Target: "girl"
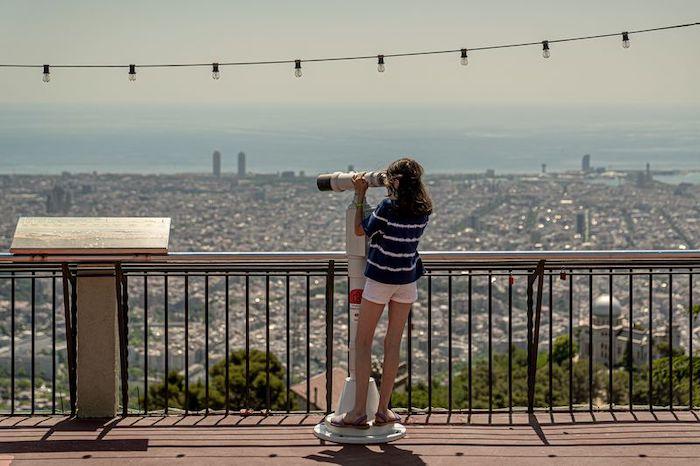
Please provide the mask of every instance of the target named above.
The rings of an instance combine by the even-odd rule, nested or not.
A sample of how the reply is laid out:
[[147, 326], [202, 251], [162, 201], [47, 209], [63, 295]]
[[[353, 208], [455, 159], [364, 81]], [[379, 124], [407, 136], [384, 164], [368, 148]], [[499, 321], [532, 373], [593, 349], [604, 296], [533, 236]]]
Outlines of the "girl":
[[356, 391], [354, 408], [347, 413], [337, 415], [331, 419], [331, 424], [337, 427], [370, 428], [365, 411], [370, 371], [371, 346], [376, 326], [385, 306], [389, 306], [389, 317], [387, 333], [384, 339], [384, 361], [379, 403], [374, 422], [375, 427], [401, 421], [400, 417], [388, 408], [398, 368], [400, 343], [411, 305], [417, 298], [416, 281], [425, 273], [417, 251], [418, 244], [432, 212], [432, 202], [422, 181], [423, 169], [419, 163], [409, 158], [402, 158], [390, 164], [386, 171], [386, 183], [388, 195], [367, 218], [363, 218], [364, 199], [368, 185], [362, 174], [354, 175], [353, 182], [356, 193], [355, 234], [369, 236], [369, 250], [365, 272], [366, 282], [363, 292], [356, 336]]

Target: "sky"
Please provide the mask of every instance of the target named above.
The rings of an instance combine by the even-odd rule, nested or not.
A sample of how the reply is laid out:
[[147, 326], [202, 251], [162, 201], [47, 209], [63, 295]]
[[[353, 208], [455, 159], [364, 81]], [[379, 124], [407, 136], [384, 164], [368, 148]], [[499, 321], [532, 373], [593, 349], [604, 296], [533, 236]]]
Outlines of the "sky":
[[[301, 58], [459, 48], [613, 32], [700, 21], [700, 0], [540, 0], [474, 1], [362, 0], [264, 1], [88, 0], [2, 0], [0, 19], [0, 63], [50, 64], [203, 62]], [[387, 72], [377, 73], [375, 61], [305, 64], [303, 78], [295, 79], [291, 65], [223, 68], [218, 82], [211, 79], [210, 69], [139, 69], [136, 83], [128, 82], [126, 68], [101, 70], [53, 70], [50, 84], [42, 83], [40, 69], [0, 69], [0, 103], [214, 103], [345, 104], [349, 103], [398, 104], [597, 104], [654, 104], [695, 106], [700, 103], [700, 27], [686, 29], [631, 36], [631, 49], [622, 49], [620, 37], [572, 43], [552, 44], [551, 59], [544, 60], [538, 47], [471, 53], [468, 67], [459, 66], [459, 55], [386, 59]]]

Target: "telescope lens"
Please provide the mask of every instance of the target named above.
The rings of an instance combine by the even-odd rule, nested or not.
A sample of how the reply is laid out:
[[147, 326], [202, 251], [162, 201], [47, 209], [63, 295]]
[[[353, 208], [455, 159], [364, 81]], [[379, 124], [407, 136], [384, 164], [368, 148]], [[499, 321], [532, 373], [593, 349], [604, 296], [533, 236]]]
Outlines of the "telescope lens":
[[317, 186], [320, 191], [331, 191], [332, 189], [331, 180], [331, 176], [330, 174], [327, 174], [323, 175], [319, 175], [317, 179]]

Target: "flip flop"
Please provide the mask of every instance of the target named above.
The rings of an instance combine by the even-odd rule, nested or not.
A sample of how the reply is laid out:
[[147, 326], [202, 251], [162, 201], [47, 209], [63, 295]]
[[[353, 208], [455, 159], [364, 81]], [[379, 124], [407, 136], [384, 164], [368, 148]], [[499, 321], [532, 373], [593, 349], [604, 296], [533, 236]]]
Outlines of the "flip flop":
[[394, 415], [397, 417], [389, 418], [385, 413], [376, 412], [374, 424], [376, 426], [381, 426], [394, 423], [401, 422], [401, 417], [398, 415]]
[[368, 429], [371, 427], [367, 422], [367, 415], [362, 415], [352, 422], [346, 422], [345, 419], [346, 414], [341, 414], [331, 418], [330, 423], [333, 427], [346, 428]]

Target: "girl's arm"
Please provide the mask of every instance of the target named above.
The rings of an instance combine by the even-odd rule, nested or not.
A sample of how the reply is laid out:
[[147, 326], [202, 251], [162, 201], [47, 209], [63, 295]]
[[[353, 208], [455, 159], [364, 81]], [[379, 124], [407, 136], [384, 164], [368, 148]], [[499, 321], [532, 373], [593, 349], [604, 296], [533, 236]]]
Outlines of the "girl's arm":
[[368, 183], [364, 178], [364, 172], [359, 174], [355, 174], [352, 179], [355, 190], [355, 195], [353, 201], [355, 206], [354, 225], [354, 231], [357, 236], [364, 236], [364, 230], [362, 227], [362, 222], [364, 218], [364, 213], [363, 209], [365, 201], [365, 195], [368, 187]]

